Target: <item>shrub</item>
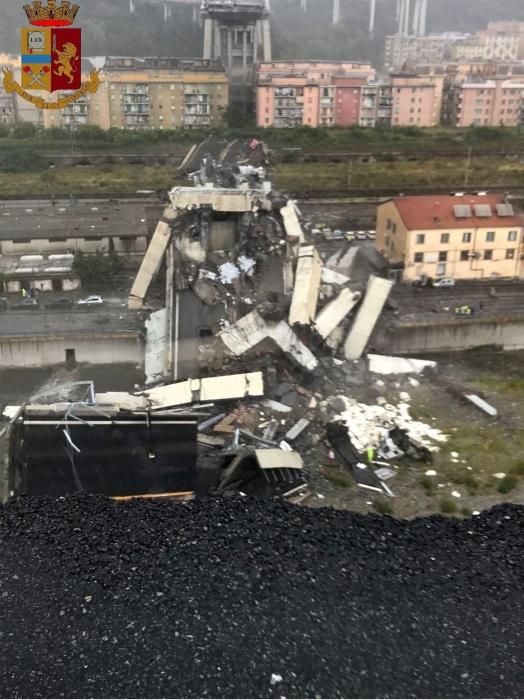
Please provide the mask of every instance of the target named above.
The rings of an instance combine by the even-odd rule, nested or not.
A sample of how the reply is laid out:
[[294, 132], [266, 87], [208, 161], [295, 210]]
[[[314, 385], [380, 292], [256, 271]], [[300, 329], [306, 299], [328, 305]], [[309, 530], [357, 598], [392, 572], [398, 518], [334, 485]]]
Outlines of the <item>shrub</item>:
[[353, 482], [350, 476], [346, 474], [342, 473], [338, 471], [331, 471], [326, 473], [326, 479], [335, 485], [342, 488], [350, 488]]
[[382, 499], [376, 499], [373, 503], [374, 509], [379, 513], [385, 515], [392, 515], [394, 511], [392, 506], [390, 502], [386, 500]]
[[515, 463], [511, 469], [511, 473], [517, 476], [524, 476], [524, 461], [520, 461], [516, 463]]
[[472, 516], [472, 512], [469, 508], [465, 507], [464, 506], [461, 510], [461, 513], [464, 517], [469, 518]]
[[452, 498], [446, 498], [441, 501], [440, 505], [440, 509], [442, 513], [451, 514], [457, 512], [457, 504]]
[[436, 488], [435, 482], [433, 478], [425, 476], [421, 479], [420, 484], [425, 491], [428, 496], [434, 495]]
[[516, 476], [512, 475], [508, 475], [500, 481], [497, 491], [502, 494], [506, 494], [510, 492], [515, 489], [518, 484], [518, 480]]

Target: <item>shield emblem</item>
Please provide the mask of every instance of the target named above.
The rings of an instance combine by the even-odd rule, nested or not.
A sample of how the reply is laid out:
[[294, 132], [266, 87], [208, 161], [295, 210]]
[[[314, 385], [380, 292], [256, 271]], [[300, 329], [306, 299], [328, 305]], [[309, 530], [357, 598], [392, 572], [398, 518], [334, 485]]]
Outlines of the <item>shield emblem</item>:
[[81, 28], [62, 28], [38, 26], [22, 29], [21, 43], [22, 71], [22, 87], [27, 90], [41, 90], [52, 92], [59, 90], [78, 90], [81, 86]]

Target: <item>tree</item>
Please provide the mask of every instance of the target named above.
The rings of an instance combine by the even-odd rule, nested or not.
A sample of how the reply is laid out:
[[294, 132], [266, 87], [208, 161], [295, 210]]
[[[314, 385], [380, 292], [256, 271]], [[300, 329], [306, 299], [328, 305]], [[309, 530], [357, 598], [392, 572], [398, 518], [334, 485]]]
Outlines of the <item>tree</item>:
[[36, 125], [30, 122], [21, 121], [16, 124], [13, 130], [14, 137], [18, 139], [23, 139], [30, 138], [34, 137], [37, 133], [38, 129]]
[[94, 254], [86, 254], [79, 252], [75, 255], [75, 259], [73, 265], [73, 269], [79, 276], [83, 284], [103, 284], [111, 280], [113, 276], [121, 270], [121, 263], [117, 254], [113, 252], [106, 254], [98, 251]]

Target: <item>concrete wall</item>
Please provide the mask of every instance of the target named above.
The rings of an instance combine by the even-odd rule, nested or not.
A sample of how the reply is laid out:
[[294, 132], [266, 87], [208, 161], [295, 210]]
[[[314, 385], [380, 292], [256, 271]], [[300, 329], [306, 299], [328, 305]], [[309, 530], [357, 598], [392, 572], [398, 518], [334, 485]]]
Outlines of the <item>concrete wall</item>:
[[405, 355], [467, 350], [488, 345], [500, 346], [507, 350], [517, 350], [524, 349], [524, 319], [512, 321], [482, 320], [449, 321], [449, 323], [427, 324], [410, 324], [400, 325], [387, 331], [381, 331], [373, 340], [373, 346], [379, 351], [394, 355]]
[[142, 344], [137, 333], [125, 333], [105, 334], [100, 336], [90, 335], [89, 337], [60, 335], [44, 337], [21, 337], [0, 338], [0, 368], [29, 367], [45, 367], [64, 364], [66, 359], [66, 349], [74, 349], [76, 361], [80, 363], [96, 364], [127, 363], [143, 364], [143, 353]]
[[148, 239], [144, 236], [135, 237], [102, 237], [98, 240], [93, 240], [82, 238], [74, 238], [55, 240], [44, 239], [18, 240], [0, 240], [0, 254], [5, 255], [44, 254], [52, 254], [81, 251], [85, 253], [108, 252], [111, 248], [111, 241], [115, 252], [125, 254], [146, 252]]

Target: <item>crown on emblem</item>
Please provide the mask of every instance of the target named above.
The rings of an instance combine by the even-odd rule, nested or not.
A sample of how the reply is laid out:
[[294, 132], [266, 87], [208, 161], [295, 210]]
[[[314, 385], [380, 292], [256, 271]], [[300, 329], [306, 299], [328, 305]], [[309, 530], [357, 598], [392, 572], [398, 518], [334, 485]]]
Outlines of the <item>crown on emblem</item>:
[[73, 24], [80, 5], [73, 4], [68, 0], [61, 0], [61, 4], [57, 7], [57, 0], [48, 0], [47, 6], [43, 6], [42, 0], [34, 0], [31, 5], [25, 5], [24, 8], [30, 23], [37, 26], [67, 26]]

